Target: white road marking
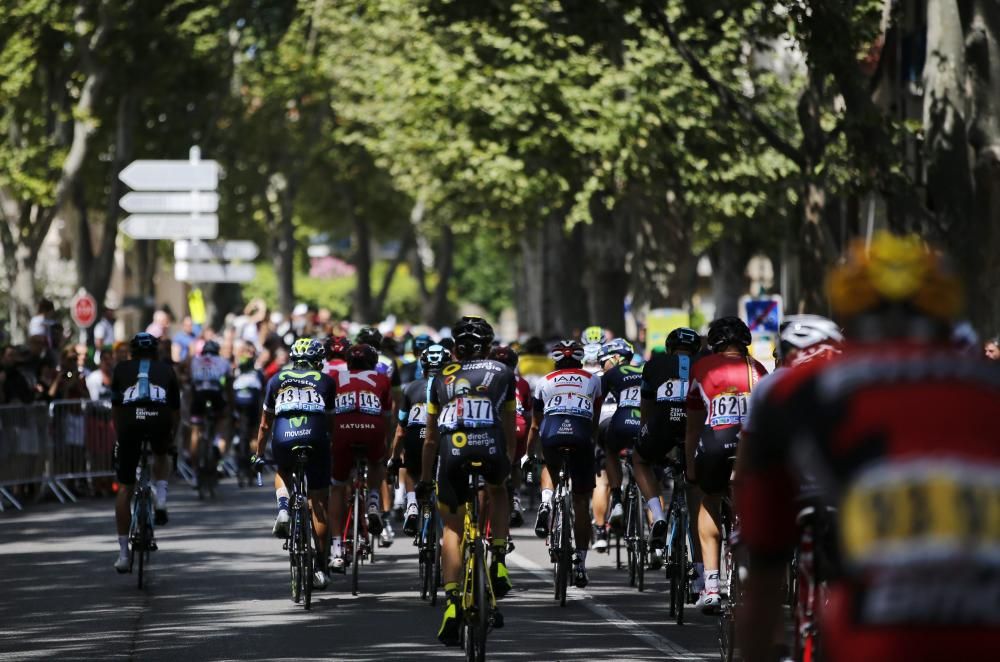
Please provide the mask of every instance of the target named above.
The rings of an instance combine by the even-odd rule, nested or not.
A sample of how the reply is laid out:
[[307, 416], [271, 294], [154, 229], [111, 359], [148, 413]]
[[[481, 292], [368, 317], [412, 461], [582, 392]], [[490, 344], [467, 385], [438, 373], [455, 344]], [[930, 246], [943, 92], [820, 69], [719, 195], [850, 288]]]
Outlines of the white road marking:
[[[622, 630], [636, 637], [655, 650], [668, 655], [674, 660], [702, 660], [713, 659], [695, 653], [664, 638], [609, 606], [597, 601], [593, 595], [584, 589], [569, 587], [570, 594], [576, 594], [583, 597], [582, 605], [596, 615]], [[547, 583], [552, 583], [552, 572], [516, 552], [511, 552], [506, 557], [508, 561]]]

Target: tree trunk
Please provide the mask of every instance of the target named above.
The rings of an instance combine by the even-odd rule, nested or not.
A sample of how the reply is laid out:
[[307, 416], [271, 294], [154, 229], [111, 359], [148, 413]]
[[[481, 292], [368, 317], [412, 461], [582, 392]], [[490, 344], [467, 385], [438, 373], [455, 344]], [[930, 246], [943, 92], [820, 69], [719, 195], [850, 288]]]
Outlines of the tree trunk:
[[294, 279], [294, 265], [295, 247], [293, 218], [295, 197], [297, 190], [297, 183], [293, 177], [280, 173], [275, 173], [269, 178], [266, 197], [268, 202], [265, 206], [265, 213], [271, 233], [271, 252], [274, 263], [278, 287], [278, 307], [285, 316], [289, 317], [295, 304]]
[[356, 320], [366, 323], [375, 322], [371, 286], [372, 259], [371, 248], [371, 233], [367, 220], [357, 213], [353, 199], [353, 195], [348, 194], [347, 200], [349, 213], [353, 227], [354, 256], [353, 263], [356, 269], [356, 280], [354, 314]]
[[435, 268], [438, 279], [432, 295], [425, 308], [425, 318], [428, 323], [436, 327], [447, 325], [453, 322], [453, 314], [448, 298], [448, 291], [454, 267], [454, 235], [450, 228], [446, 226], [441, 229], [441, 235], [435, 255]]
[[547, 291], [545, 290], [546, 248], [543, 238], [544, 226], [527, 227], [519, 239], [521, 253], [516, 284], [517, 291], [516, 302], [519, 330], [524, 334], [543, 336], [547, 330], [544, 317]]
[[712, 285], [715, 308], [714, 316], [718, 318], [724, 316], [736, 316], [739, 311], [739, 299], [746, 291], [746, 280], [744, 276], [746, 260], [742, 259], [740, 247], [736, 238], [725, 236], [715, 243], [710, 252], [712, 263]]

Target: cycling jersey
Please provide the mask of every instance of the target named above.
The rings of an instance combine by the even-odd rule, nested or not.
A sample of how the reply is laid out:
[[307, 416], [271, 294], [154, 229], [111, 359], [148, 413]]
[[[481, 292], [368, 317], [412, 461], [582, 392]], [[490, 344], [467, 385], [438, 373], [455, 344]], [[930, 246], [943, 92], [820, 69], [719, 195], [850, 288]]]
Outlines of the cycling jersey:
[[532, 407], [530, 386], [526, 380], [515, 374], [515, 432], [517, 443], [514, 457], [519, 458], [527, 452], [527, 443]]
[[258, 370], [252, 368], [244, 371], [238, 371], [233, 380], [234, 404], [239, 408], [260, 410], [264, 387], [264, 381], [263, 374]]
[[490, 485], [499, 485], [509, 477], [511, 465], [501, 420], [502, 411], [514, 411], [516, 403], [514, 371], [502, 363], [487, 359], [477, 359], [459, 363], [449, 363], [433, 381], [428, 404], [428, 414], [436, 418], [441, 441], [439, 453], [438, 481], [438, 502], [454, 512], [468, 499], [468, 475], [464, 469], [468, 462], [482, 462], [482, 474]]
[[230, 363], [218, 355], [199, 355], [191, 358], [190, 368], [192, 391], [191, 416], [197, 422], [207, 411], [207, 403], [211, 402], [213, 409], [217, 411], [225, 407], [224, 389], [227, 381], [232, 373]]
[[336, 400], [337, 388], [334, 380], [317, 370], [293, 365], [285, 367], [269, 380], [266, 387], [263, 408], [265, 412], [274, 416], [272, 450], [275, 461], [281, 470], [288, 470], [294, 467], [295, 458], [291, 450], [297, 446], [307, 445], [312, 448], [307, 473], [307, 479], [313, 490], [328, 487], [330, 480], [330, 428], [329, 417], [333, 412]]
[[613, 398], [616, 404], [602, 439], [607, 451], [616, 454], [624, 449], [633, 447], [638, 436], [640, 427], [640, 395], [642, 379], [642, 369], [627, 365], [618, 365], [605, 372], [601, 377], [601, 390], [605, 398]]
[[410, 382], [403, 388], [401, 405], [399, 411], [399, 422], [404, 431], [404, 451], [403, 456], [404, 468], [414, 476], [419, 476], [422, 470], [422, 450], [426, 435], [427, 411], [427, 405], [430, 385], [428, 380], [422, 378]]
[[399, 367], [399, 362], [395, 358], [380, 352], [375, 370], [380, 373], [386, 375], [390, 381], [391, 388], [401, 388], [401, 379]]
[[534, 411], [543, 415], [539, 432], [545, 462], [551, 473], [558, 473], [562, 464], [562, 454], [557, 450], [561, 447], [573, 447], [568, 462], [574, 492], [579, 494], [590, 493], [595, 486], [593, 436], [594, 414], [601, 405], [601, 379], [584, 369], [562, 369], [550, 373], [538, 382], [534, 398]]
[[399, 368], [400, 383], [404, 386], [414, 381], [425, 378], [423, 368], [419, 360], [411, 360], [402, 362]]
[[1000, 615], [994, 595], [1000, 579], [1000, 542], [996, 517], [1000, 496], [1000, 442], [991, 417], [1000, 410], [1000, 372], [991, 366], [944, 351], [884, 346], [851, 349], [829, 363], [810, 363], [783, 371], [754, 406], [741, 454], [736, 496], [741, 522], [741, 540], [754, 555], [781, 559], [796, 545], [796, 496], [803, 477], [810, 477], [818, 498], [837, 511], [836, 555], [840, 559], [830, 580], [829, 600], [820, 617], [824, 658], [830, 661], [884, 659], [916, 661], [978, 659], [988, 650], [1000, 650]]
[[324, 362], [323, 369], [323, 373], [331, 377], [336, 378], [339, 372], [347, 370], [347, 364], [345, 360], [341, 359], [334, 359]]
[[748, 413], [750, 395], [757, 382], [768, 373], [758, 361], [748, 357], [720, 353], [706, 356], [698, 360], [691, 369], [691, 379], [686, 400], [688, 416], [704, 417], [704, 425], [694, 455], [696, 480], [705, 493], [717, 493], [727, 490], [741, 427]]
[[387, 418], [392, 412], [391, 388], [389, 378], [384, 374], [374, 370], [360, 371], [347, 370], [339, 373], [337, 379], [337, 394], [335, 408], [337, 431], [333, 441], [333, 479], [338, 482], [346, 482], [353, 466], [353, 446], [366, 447], [366, 456], [369, 462], [379, 462], [384, 458], [386, 450]]
[[117, 478], [120, 483], [131, 486], [135, 481], [142, 438], [148, 438], [153, 452], [159, 454], [167, 453], [171, 442], [172, 414], [180, 409], [180, 391], [176, 375], [171, 365], [165, 362], [147, 359], [125, 361], [115, 366], [110, 387], [115, 416], [117, 436], [114, 453]]
[[642, 368], [641, 398], [649, 404], [649, 416], [646, 433], [639, 441], [636, 451], [649, 463], [662, 463], [669, 452], [675, 447], [683, 443], [686, 430], [686, 402], [694, 357], [680, 354], [674, 355], [655, 353]]

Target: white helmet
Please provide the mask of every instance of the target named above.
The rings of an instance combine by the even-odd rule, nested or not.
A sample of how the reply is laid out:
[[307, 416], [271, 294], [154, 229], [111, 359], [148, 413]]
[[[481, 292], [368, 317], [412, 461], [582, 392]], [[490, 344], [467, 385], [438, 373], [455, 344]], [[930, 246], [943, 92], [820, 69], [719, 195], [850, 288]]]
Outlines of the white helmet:
[[780, 351], [782, 356], [786, 356], [791, 350], [804, 350], [820, 344], [834, 345], [842, 343], [844, 339], [840, 329], [832, 320], [818, 315], [804, 314], [785, 317], [780, 328]]

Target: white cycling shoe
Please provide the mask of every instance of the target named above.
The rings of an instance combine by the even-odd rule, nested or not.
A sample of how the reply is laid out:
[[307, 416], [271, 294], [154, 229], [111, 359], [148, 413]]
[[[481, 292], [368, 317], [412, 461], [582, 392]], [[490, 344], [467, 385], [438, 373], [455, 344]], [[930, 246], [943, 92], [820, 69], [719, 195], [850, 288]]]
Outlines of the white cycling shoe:
[[333, 556], [330, 561], [329, 568], [331, 572], [341, 573], [345, 572], [346, 562], [343, 556]]
[[281, 508], [278, 512], [272, 531], [273, 535], [277, 538], [287, 538], [289, 534], [290, 516], [288, 510]]
[[710, 615], [718, 613], [721, 605], [721, 595], [716, 591], [711, 592], [705, 591], [701, 593], [701, 596], [698, 605], [703, 614]]
[[314, 572], [313, 579], [313, 588], [317, 590], [322, 590], [326, 589], [329, 583], [328, 578], [326, 574], [323, 570], [318, 570]]
[[123, 556], [120, 554], [114, 564], [114, 569], [120, 574], [125, 574], [129, 572], [130, 566], [130, 560], [128, 556]]

